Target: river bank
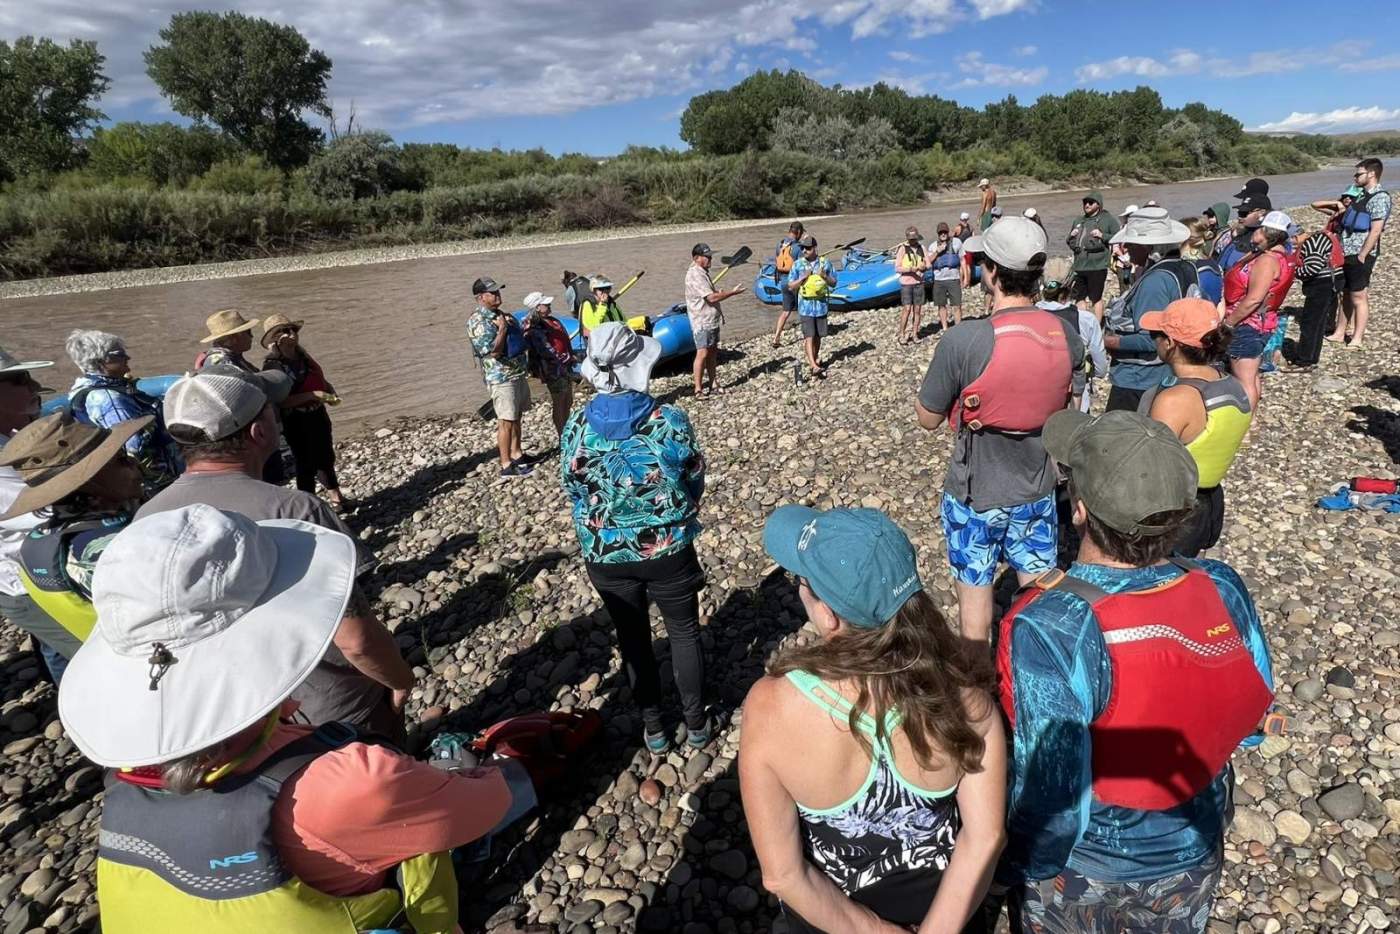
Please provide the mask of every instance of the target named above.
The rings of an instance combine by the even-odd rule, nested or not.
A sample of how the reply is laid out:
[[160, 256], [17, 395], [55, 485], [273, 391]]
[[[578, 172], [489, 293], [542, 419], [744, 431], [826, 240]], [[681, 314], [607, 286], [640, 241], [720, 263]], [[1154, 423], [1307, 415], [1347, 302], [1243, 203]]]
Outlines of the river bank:
[[[662, 375], [652, 390], [688, 409], [709, 464], [699, 551], [708, 575], [702, 634], [712, 701], [726, 725], [704, 751], [652, 759], [640, 746], [640, 724], [617, 663], [611, 626], [584, 574], [553, 458], [526, 479], [503, 484], [496, 476], [492, 426], [463, 415], [394, 419], [342, 446], [341, 481], [361, 505], [351, 520], [360, 537], [382, 559], [369, 588], [421, 678], [407, 709], [413, 723], [469, 730], [533, 708], [598, 709], [609, 725], [543, 814], [497, 849], [487, 877], [467, 884], [470, 932], [682, 931], [688, 933], [783, 931], [775, 901], [764, 893], [740, 808], [735, 767], [742, 697], [774, 650], [803, 637], [801, 604], [786, 577], [774, 574], [761, 546], [761, 522], [783, 502], [882, 507], [908, 531], [918, 548], [923, 580], [947, 615], [956, 607], [935, 505], [950, 446], [948, 433], [925, 434], [913, 423], [912, 398], [936, 343], [931, 335], [912, 348], [895, 345], [893, 311], [842, 315], [825, 346], [832, 374], [825, 382], [794, 384], [795, 334], [776, 351], [762, 338], [726, 343], [721, 369], [726, 395], [704, 403], [688, 398], [686, 374]], [[1267, 376], [1260, 425], [1228, 477], [1226, 533], [1219, 553], [1247, 579], [1271, 643], [1278, 706], [1294, 720], [1290, 734], [1235, 756], [1237, 805], [1210, 933], [1385, 930], [1400, 913], [1396, 855], [1400, 844], [1400, 517], [1371, 512], [1327, 513], [1312, 506], [1331, 484], [1356, 474], [1394, 476], [1400, 461], [1400, 354], [1389, 340], [1374, 340], [1357, 353], [1328, 344], [1318, 376]], [[91, 875], [102, 775], [78, 756], [56, 719], [55, 695], [14, 630], [0, 629], [0, 841], [0, 921], [8, 932], [91, 930], [96, 916]], [[1373, 278], [1374, 335], [1392, 334], [1400, 301], [1400, 266], [1386, 253]], [[541, 452], [553, 442], [547, 411], [538, 406], [525, 419], [526, 448]]]

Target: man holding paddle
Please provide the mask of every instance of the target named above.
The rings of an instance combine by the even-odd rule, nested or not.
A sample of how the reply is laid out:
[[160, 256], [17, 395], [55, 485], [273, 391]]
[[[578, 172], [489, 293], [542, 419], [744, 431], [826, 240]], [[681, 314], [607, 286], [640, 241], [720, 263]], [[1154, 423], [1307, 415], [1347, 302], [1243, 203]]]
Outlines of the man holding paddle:
[[[713, 257], [711, 248], [706, 243], [696, 243], [692, 249], [692, 262], [687, 271], [684, 283], [687, 311], [696, 349], [693, 371], [695, 396], [702, 399], [722, 393], [717, 381], [718, 344], [721, 326], [724, 320], [721, 302], [746, 291], [742, 285], [729, 290], [717, 291], [709, 273]], [[735, 264], [737, 257], [730, 257], [726, 269]]]

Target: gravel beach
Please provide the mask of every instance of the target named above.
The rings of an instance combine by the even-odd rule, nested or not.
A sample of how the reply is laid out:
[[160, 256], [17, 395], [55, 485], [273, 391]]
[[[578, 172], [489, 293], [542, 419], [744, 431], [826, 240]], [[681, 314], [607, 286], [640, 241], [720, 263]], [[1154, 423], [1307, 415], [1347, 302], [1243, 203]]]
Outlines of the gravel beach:
[[[499, 841], [488, 872], [462, 881], [472, 910], [462, 919], [465, 931], [614, 932], [638, 930], [695, 934], [784, 930], [747, 840], [735, 767], [741, 699], [774, 649], [802, 637], [802, 610], [789, 580], [772, 570], [760, 544], [761, 522], [779, 504], [862, 505], [886, 509], [918, 546], [923, 577], [947, 615], [956, 609], [936, 507], [951, 436], [918, 429], [911, 402], [937, 340], [896, 347], [894, 310], [838, 316], [824, 348], [832, 366], [826, 381], [795, 384], [796, 334], [777, 351], [762, 337], [725, 348], [720, 372], [726, 395], [704, 403], [689, 399], [687, 374], [664, 376], [653, 392], [688, 408], [710, 465], [699, 552], [709, 574], [702, 619], [711, 698], [726, 724], [705, 750], [653, 759], [640, 745], [641, 729], [617, 661], [612, 629], [583, 571], [553, 457], [522, 481], [497, 480], [493, 427], [470, 415], [394, 421], [341, 446], [341, 482], [360, 505], [351, 523], [382, 560], [369, 585], [422, 681], [408, 706], [411, 723], [466, 730], [539, 708], [601, 710], [608, 724], [599, 741], [530, 826]], [[1400, 515], [1317, 510], [1314, 501], [1350, 475], [1394, 476], [1400, 461], [1400, 360], [1391, 331], [1400, 297], [1400, 266], [1387, 254], [1377, 268], [1372, 289], [1372, 338], [1359, 353], [1328, 345], [1318, 374], [1266, 376], [1261, 422], [1227, 478], [1227, 532], [1217, 553], [1246, 576], [1271, 641], [1278, 705], [1293, 721], [1291, 733], [1236, 756], [1235, 818], [1225, 845], [1226, 867], [1211, 932], [1372, 932], [1400, 924], [1400, 587]], [[55, 693], [20, 634], [0, 631], [0, 901], [2, 934], [95, 929], [93, 868], [102, 772], [80, 758], [57, 720]], [[546, 406], [536, 406], [525, 419], [526, 448], [542, 452], [554, 443]]]

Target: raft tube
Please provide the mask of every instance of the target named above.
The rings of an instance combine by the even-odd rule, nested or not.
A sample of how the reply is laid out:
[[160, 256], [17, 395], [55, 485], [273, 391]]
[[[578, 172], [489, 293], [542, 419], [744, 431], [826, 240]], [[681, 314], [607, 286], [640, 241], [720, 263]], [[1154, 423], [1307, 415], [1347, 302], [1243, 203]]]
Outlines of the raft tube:
[[[892, 254], [867, 251], [859, 248], [848, 250], [840, 265], [836, 267], [837, 285], [832, 289], [829, 305], [830, 311], [849, 311], [898, 306], [900, 297], [899, 277], [895, 268]], [[761, 268], [754, 282], [753, 294], [766, 304], [779, 305], [782, 300], [781, 287], [773, 280], [774, 264], [770, 261]], [[925, 272], [925, 283], [932, 283], [932, 270]]]
[[[662, 349], [661, 361], [678, 356], [693, 354], [695, 345], [685, 303], [681, 302], [674, 305], [658, 316], [653, 316], [651, 335], [660, 342]], [[581, 356], [585, 350], [586, 342], [582, 335], [579, 320], [563, 314], [556, 316], [561, 322], [569, 335], [573, 349]], [[513, 312], [516, 319], [523, 324], [529, 312], [523, 309]]]
[[[169, 375], [141, 378], [136, 380], [136, 387], [138, 391], [155, 398], [163, 398], [171, 386], [185, 374], [171, 374]], [[68, 408], [69, 393], [56, 395], [41, 404], [41, 415], [47, 415]]]

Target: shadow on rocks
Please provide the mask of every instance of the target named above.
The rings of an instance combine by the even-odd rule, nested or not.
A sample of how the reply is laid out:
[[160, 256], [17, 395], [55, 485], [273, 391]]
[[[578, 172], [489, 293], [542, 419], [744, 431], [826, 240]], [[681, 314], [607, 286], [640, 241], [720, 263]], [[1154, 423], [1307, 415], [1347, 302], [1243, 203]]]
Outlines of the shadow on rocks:
[[745, 373], [728, 385], [733, 388], [744, 384], [755, 378], [783, 371], [797, 363], [798, 359], [795, 355], [785, 354], [749, 368]]
[[497, 459], [497, 450], [493, 447], [477, 452], [460, 454], [450, 460], [421, 467], [397, 484], [388, 484], [358, 502], [352, 518], [352, 526], [358, 529], [371, 526], [377, 530], [367, 543], [372, 549], [382, 544], [383, 537], [445, 489], [459, 484], [483, 464]]
[[841, 348], [830, 355], [826, 361], [826, 365], [833, 365], [841, 361], [855, 357], [872, 350], [876, 350], [876, 345], [868, 341], [864, 341]]
[[1386, 392], [1396, 399], [1400, 399], [1400, 376], [1392, 375], [1384, 375], [1368, 382], [1364, 385], [1368, 388]]
[[[1346, 425], [1348, 430], [1370, 436], [1381, 442], [1392, 463], [1400, 464], [1400, 415], [1371, 405], [1355, 405], [1350, 410], [1356, 417], [1348, 419]], [[1358, 465], [1358, 469], [1364, 473], [1367, 469], [1366, 465]]]

